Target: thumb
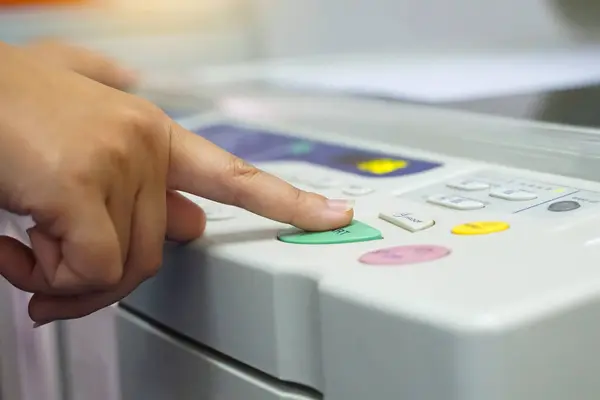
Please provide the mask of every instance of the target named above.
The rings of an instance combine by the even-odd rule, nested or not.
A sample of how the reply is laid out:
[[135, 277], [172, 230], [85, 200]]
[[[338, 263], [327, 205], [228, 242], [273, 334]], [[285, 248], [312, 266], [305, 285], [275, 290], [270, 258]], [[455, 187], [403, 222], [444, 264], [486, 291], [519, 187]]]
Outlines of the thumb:
[[15, 239], [7, 236], [0, 236], [0, 275], [6, 279], [10, 283], [17, 288], [24, 291], [32, 292], [38, 289], [42, 280], [43, 283], [43, 276], [34, 273], [35, 261], [33, 253], [27, 246]]
[[320, 231], [339, 228], [348, 225], [353, 217], [353, 204], [345, 200], [331, 200], [317, 194], [301, 190], [276, 177], [258, 169], [203, 138], [186, 130], [172, 121], [171, 130], [171, 159], [168, 184], [171, 189], [179, 190], [222, 203], [236, 206], [270, 219], [289, 224], [308, 231]]

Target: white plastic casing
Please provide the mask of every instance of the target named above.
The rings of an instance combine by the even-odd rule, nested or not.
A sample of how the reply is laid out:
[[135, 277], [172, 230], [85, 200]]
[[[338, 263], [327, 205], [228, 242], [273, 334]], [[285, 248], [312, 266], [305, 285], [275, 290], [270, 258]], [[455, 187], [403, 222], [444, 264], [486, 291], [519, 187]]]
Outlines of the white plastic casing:
[[[258, 165], [300, 186], [336, 199], [352, 197], [342, 189], [350, 185], [371, 189], [356, 197], [355, 218], [381, 231], [383, 239], [359, 243], [328, 245], [296, 245], [277, 241], [277, 232], [287, 227], [238, 209], [223, 207], [193, 196], [212, 215], [204, 239], [187, 245], [167, 245], [165, 264], [157, 277], [144, 284], [122, 304], [175, 331], [274, 377], [315, 388], [328, 400], [395, 400], [399, 398], [426, 400], [562, 400], [575, 396], [579, 400], [596, 400], [600, 389], [600, 359], [593, 355], [600, 332], [600, 184], [575, 179], [447, 157], [399, 147], [383, 145], [295, 128], [293, 135], [389, 153], [442, 163], [440, 167], [422, 173], [394, 178], [367, 178], [315, 165], [290, 162], [267, 163]], [[451, 253], [434, 261], [402, 265], [367, 265], [358, 260], [368, 252], [391, 247], [426, 244], [446, 247]], [[379, 217], [380, 212], [395, 211], [435, 220], [434, 226], [412, 233]], [[429, 203], [428, 197], [437, 194], [463, 196], [486, 205], [482, 209], [463, 211]], [[510, 229], [483, 235], [458, 235], [451, 232], [458, 225], [481, 221], [505, 222]], [[500, 188], [525, 190], [538, 196], [532, 200], [508, 200], [490, 196], [490, 191]], [[467, 191], [447, 186], [468, 179], [489, 183], [490, 189]], [[567, 212], [549, 212], [548, 205], [561, 201], [576, 201], [581, 207]], [[322, 178], [338, 181], [337, 187], [322, 189]]]

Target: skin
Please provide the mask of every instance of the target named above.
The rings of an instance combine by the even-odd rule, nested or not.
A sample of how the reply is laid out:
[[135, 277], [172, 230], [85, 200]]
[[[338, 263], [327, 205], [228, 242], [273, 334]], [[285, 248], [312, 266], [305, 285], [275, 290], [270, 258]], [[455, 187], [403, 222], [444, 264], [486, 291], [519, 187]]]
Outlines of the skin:
[[0, 176], [0, 207], [16, 214], [32, 216], [35, 226], [28, 231], [32, 247], [0, 235], [0, 273], [15, 287], [33, 294], [29, 306], [29, 315], [37, 324], [82, 317], [118, 301], [155, 274], [161, 265], [164, 238], [182, 242], [193, 240], [202, 235], [206, 222], [204, 211], [175, 191], [183, 191], [226, 204], [237, 206], [262, 216], [308, 230], [328, 230], [348, 225], [354, 216], [350, 203], [342, 200], [329, 200], [319, 195], [302, 191], [258, 169], [178, 125], [152, 104], [119, 90], [135, 84], [135, 75], [102, 56], [86, 50], [48, 41], [19, 49], [0, 42]]

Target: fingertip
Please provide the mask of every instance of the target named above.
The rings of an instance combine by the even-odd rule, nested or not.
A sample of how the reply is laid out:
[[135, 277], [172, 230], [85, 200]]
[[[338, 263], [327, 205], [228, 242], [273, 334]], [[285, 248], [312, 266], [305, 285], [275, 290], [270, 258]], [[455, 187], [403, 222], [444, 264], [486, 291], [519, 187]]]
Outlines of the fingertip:
[[291, 221], [294, 226], [307, 231], [325, 231], [340, 228], [350, 224], [354, 216], [354, 201], [345, 199], [329, 199], [315, 193], [301, 192], [303, 194], [297, 198], [304, 198], [304, 200], [300, 200], [300, 206], [296, 208], [295, 214]]
[[354, 207], [355, 203], [353, 200], [337, 199], [324, 199], [325, 206], [321, 213], [321, 219], [319, 220], [315, 219], [315, 224], [318, 223], [317, 230], [328, 230], [340, 228], [348, 225], [352, 222], [354, 215]]

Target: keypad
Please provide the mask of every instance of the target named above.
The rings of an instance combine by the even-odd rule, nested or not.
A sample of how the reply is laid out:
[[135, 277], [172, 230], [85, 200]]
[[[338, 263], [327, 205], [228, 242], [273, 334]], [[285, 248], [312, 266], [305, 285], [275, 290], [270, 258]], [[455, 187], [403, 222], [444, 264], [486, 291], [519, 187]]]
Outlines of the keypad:
[[[578, 202], [578, 200], [566, 198], [580, 191], [578, 189], [545, 182], [539, 182], [529, 179], [523, 179], [513, 176], [506, 176], [492, 171], [488, 173], [477, 173], [435, 184], [407, 193], [400, 193], [398, 197], [420, 203], [426, 203], [450, 210], [465, 211], [476, 213], [481, 210], [503, 214], [510, 214], [524, 212], [532, 213], [530, 209], [540, 206], [548, 213], [571, 211], [579, 208], [572, 203], [560, 203], [563, 199]], [[549, 207], [553, 203], [558, 204]]]

